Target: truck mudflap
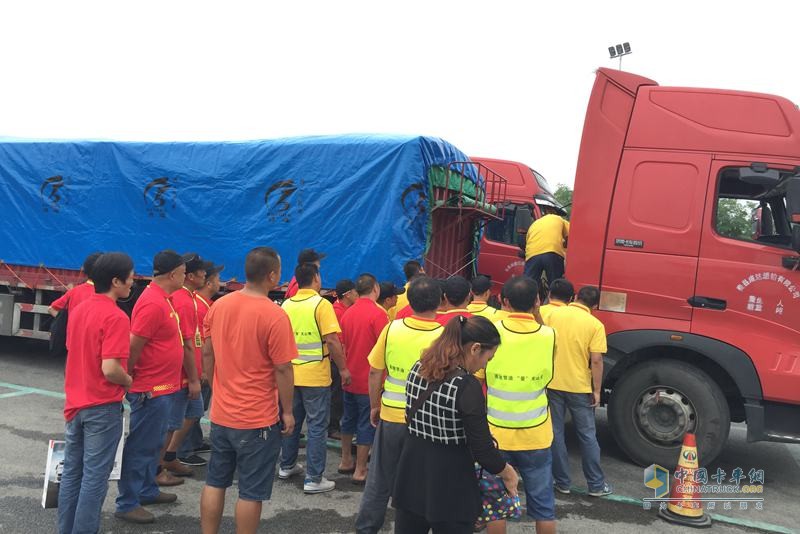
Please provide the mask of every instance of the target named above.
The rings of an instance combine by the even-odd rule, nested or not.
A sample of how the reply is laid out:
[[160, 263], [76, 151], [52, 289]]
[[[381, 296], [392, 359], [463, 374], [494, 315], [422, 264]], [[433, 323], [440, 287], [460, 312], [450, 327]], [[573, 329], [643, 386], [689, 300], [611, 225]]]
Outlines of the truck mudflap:
[[793, 405], [764, 401], [762, 402], [746, 402], [744, 406], [747, 420], [747, 442], [766, 441], [789, 443], [800, 443], [800, 405]]

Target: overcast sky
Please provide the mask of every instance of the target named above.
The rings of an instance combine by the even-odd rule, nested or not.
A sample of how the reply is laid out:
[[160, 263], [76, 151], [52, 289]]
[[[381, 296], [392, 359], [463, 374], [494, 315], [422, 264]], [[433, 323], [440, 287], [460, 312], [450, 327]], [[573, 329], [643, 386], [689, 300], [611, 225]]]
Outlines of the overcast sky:
[[580, 2], [422, 1], [226, 2], [37, 2], [28, 0], [0, 5], [0, 136], [164, 140], [245, 139], [355, 132], [422, 134], [443, 137], [470, 155], [520, 160], [542, 172], [552, 184], [572, 183], [587, 100], [597, 66], [616, 67], [606, 47], [629, 40], [634, 53], [623, 60], [623, 69], [650, 77], [661, 84], [740, 89], [779, 94], [800, 103], [799, 36], [796, 28], [800, 7], [796, 2], [678, 1], [653, 3], [624, 1]]

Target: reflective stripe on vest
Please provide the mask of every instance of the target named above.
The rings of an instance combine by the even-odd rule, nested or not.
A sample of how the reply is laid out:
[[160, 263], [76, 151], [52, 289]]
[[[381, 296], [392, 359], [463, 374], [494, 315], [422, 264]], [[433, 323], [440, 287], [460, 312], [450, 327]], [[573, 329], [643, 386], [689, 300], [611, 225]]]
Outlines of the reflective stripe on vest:
[[295, 365], [300, 365], [322, 361], [324, 357], [323, 341], [316, 318], [316, 310], [324, 298], [316, 294], [299, 300], [295, 297], [284, 301], [282, 307], [290, 318], [299, 355], [291, 361]]
[[433, 330], [426, 330], [415, 328], [406, 324], [406, 319], [392, 321], [386, 336], [385, 359], [387, 374], [383, 387], [382, 403], [387, 406], [404, 410], [406, 406], [405, 388], [407, 375], [411, 368], [419, 359], [422, 353], [443, 332], [443, 327], [439, 325]]
[[552, 378], [555, 343], [555, 333], [553, 329], [542, 325], [534, 332], [518, 332], [511, 330], [504, 325], [508, 319], [494, 323], [500, 333], [501, 343], [493, 358], [486, 366], [487, 400], [487, 419], [493, 426], [516, 429], [537, 427], [548, 419], [548, 401], [545, 388]]

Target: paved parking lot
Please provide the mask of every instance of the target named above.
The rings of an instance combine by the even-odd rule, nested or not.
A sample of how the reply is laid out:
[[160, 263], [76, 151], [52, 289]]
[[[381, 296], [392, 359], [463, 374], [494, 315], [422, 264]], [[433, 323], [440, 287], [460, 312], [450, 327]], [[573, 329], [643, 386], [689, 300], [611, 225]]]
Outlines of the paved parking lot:
[[[0, 533], [41, 533], [54, 531], [56, 511], [41, 509], [43, 476], [48, 440], [63, 438], [63, 362], [49, 358], [42, 343], [28, 340], [0, 338], [0, 508]], [[722, 501], [714, 513], [713, 532], [795, 532], [800, 522], [800, 446], [771, 443], [747, 444], [744, 426], [735, 425], [725, 450], [709, 471], [720, 467], [730, 474], [737, 466], [746, 471], [752, 468], [765, 470], [764, 510], [740, 510], [738, 502], [732, 503], [732, 510], [724, 510]], [[578, 456], [572, 456], [573, 479], [577, 490], [572, 495], [556, 497], [560, 532], [627, 533], [662, 533], [683, 531], [658, 519], [655, 510], [643, 510], [641, 499], [653, 494], [643, 484], [643, 470], [626, 460], [615, 444], [606, 423], [604, 410], [598, 410], [598, 434], [603, 453], [604, 469], [616, 493], [608, 498], [595, 499], [579, 494], [583, 483]], [[332, 449], [328, 456], [328, 476], [337, 482], [337, 491], [309, 497], [303, 494], [301, 481], [276, 481], [271, 502], [265, 505], [263, 531], [312, 534], [351, 532], [362, 488], [351, 484], [346, 476], [336, 474], [339, 453]], [[196, 476], [177, 488], [179, 503], [151, 508], [158, 518], [156, 524], [144, 526], [129, 525], [113, 519], [113, 501], [117, 489], [112, 483], [105, 505], [101, 533], [199, 533], [199, 495], [205, 473], [203, 468], [196, 470]], [[223, 525], [223, 532], [233, 532], [233, 504], [236, 492], [230, 492]], [[511, 533], [534, 532], [533, 523], [525, 521], [512, 525]], [[390, 509], [385, 530], [392, 531], [392, 513]], [[575, 452], [578, 446], [572, 441], [570, 448]]]

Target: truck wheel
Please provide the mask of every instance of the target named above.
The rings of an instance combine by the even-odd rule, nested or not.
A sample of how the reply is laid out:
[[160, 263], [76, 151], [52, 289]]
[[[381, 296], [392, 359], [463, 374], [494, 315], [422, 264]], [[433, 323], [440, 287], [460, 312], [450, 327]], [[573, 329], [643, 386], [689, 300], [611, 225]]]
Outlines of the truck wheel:
[[611, 394], [608, 407], [608, 417], [614, 438], [622, 450], [637, 464], [645, 466], [655, 463], [672, 470], [677, 462], [684, 434], [689, 431], [696, 434], [701, 465], [710, 465], [720, 452], [728, 436], [730, 428], [730, 414], [728, 404], [720, 388], [704, 371], [683, 362], [674, 360], [661, 360], [642, 363], [632, 368], [616, 382]]

